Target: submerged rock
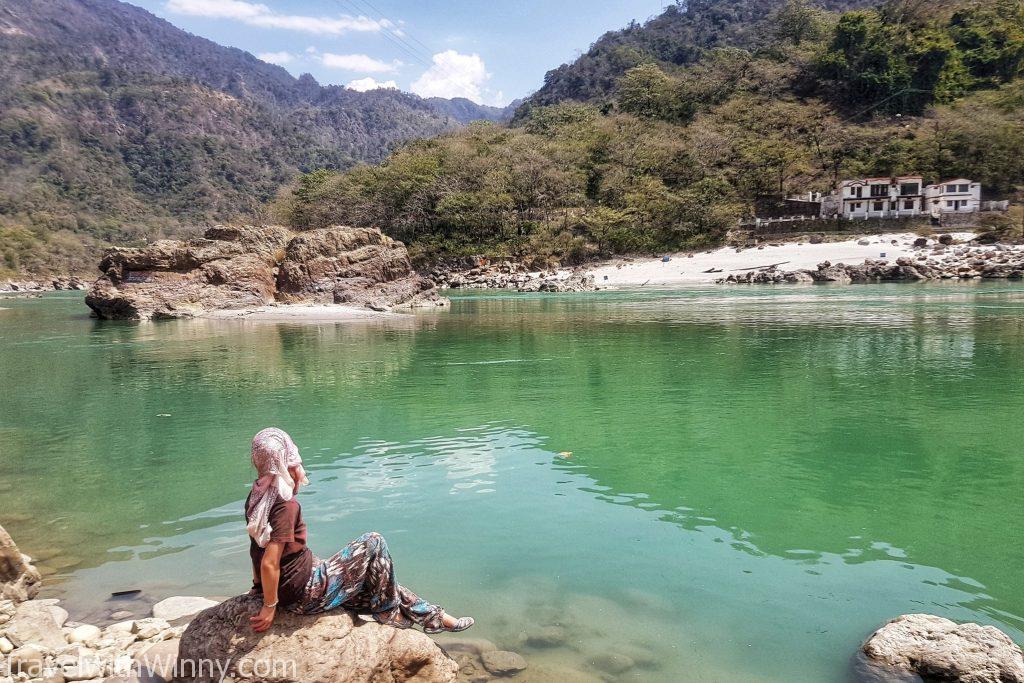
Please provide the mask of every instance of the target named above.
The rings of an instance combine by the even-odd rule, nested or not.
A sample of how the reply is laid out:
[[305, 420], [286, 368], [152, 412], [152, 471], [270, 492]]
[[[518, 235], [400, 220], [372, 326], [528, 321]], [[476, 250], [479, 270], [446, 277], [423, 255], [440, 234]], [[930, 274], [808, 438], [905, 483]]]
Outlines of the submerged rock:
[[85, 303], [102, 319], [149, 319], [191, 317], [211, 310], [252, 308], [276, 302], [295, 303], [338, 303], [380, 309], [402, 304], [444, 304], [431, 282], [413, 273], [405, 246], [374, 229], [335, 227], [296, 234], [277, 226], [218, 227], [208, 229], [203, 238], [184, 241], [164, 239], [144, 248], [115, 248], [108, 251], [99, 266], [103, 274], [90, 288]]
[[10, 536], [2, 526], [0, 526], [0, 600], [10, 600], [17, 603], [33, 598], [38, 594], [41, 577], [39, 572], [31, 563], [31, 558], [21, 553]]
[[993, 626], [971, 623], [959, 624], [941, 617], [924, 614], [913, 614], [899, 616], [875, 632], [862, 646], [862, 651], [870, 661], [876, 665], [914, 673], [924, 678], [967, 683], [1024, 683], [1024, 657], [1020, 648], [1004, 633]]
[[508, 676], [513, 675], [527, 668], [527, 662], [522, 656], [514, 652], [499, 650], [492, 650], [481, 653], [481, 659], [483, 664], [487, 671], [498, 676]]
[[[282, 683], [317, 681], [325, 683], [386, 682], [416, 681], [427, 683], [456, 681], [459, 666], [428, 636], [410, 629], [402, 630], [374, 623], [357, 622], [351, 613], [340, 610], [318, 615], [297, 615], [285, 611], [279, 612], [271, 629], [265, 633], [254, 633], [249, 626], [249, 619], [259, 608], [259, 598], [239, 596], [204, 611], [195, 618], [183, 634], [179, 651], [177, 681], [217, 681], [221, 677], [208, 666], [202, 672], [191, 663], [212, 662], [227, 667], [228, 677], [248, 671], [250, 677]], [[261, 677], [253, 672], [267, 672]]]

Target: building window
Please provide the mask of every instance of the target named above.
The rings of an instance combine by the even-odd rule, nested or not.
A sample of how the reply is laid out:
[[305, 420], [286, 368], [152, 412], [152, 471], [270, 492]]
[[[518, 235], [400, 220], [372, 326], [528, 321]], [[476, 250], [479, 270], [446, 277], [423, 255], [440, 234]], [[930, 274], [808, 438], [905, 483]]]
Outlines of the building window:
[[881, 212], [884, 211], [884, 202], [876, 201], [873, 206], [873, 210], [877, 212]]
[[902, 183], [900, 187], [900, 194], [906, 196], [911, 195], [915, 195], [919, 193], [919, 183]]
[[907, 210], [913, 210], [915, 207], [915, 202], [911, 200], [907, 200], [909, 201], [904, 201], [904, 209]]
[[889, 189], [887, 185], [872, 185], [870, 188], [870, 193], [871, 197], [887, 197], [889, 193]]
[[947, 200], [946, 202], [946, 206], [950, 208], [954, 206], [955, 202], [950, 200]]
[[863, 188], [860, 186], [855, 187], [851, 187], [850, 192], [851, 196], [859, 198], [862, 196], [862, 192]]
[[897, 210], [898, 206], [898, 202], [894, 201], [891, 201], [889, 206], [890, 210]]
[[962, 193], [968, 193], [969, 191], [969, 185], [967, 184], [963, 184], [959, 185], [959, 192]]

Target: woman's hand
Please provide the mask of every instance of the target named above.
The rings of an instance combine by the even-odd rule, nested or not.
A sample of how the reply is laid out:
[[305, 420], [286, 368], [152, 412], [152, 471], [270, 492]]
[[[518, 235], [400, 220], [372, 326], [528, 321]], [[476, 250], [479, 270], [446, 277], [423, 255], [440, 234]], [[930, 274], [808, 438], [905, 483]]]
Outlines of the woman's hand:
[[276, 612], [276, 607], [270, 607], [263, 605], [257, 615], [250, 618], [250, 622], [253, 629], [257, 633], [266, 631], [272, 625]]

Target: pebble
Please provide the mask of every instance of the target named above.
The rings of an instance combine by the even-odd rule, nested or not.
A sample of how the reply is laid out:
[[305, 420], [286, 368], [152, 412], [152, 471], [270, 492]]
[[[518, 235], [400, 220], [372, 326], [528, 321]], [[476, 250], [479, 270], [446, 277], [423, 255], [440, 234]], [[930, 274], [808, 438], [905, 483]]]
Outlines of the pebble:
[[69, 643], [83, 643], [96, 640], [100, 638], [102, 631], [96, 626], [87, 624], [83, 624], [75, 628], [68, 634], [67, 638]]
[[132, 612], [125, 610], [119, 610], [110, 614], [111, 619], [119, 621], [129, 619], [134, 616]]
[[7, 655], [13, 651], [14, 647], [10, 640], [5, 637], [0, 637], [0, 654]]

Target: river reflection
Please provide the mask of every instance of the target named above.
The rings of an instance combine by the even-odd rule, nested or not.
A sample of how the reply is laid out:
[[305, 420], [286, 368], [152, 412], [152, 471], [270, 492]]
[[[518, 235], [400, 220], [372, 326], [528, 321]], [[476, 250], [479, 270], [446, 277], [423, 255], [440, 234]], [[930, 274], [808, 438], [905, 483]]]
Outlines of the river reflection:
[[[1021, 292], [1003, 287], [913, 287], [712, 289], [567, 297], [480, 295], [456, 299], [451, 313], [361, 325], [310, 325], [199, 321], [152, 325], [100, 324], [77, 315], [79, 299], [7, 302], [0, 323], [1, 381], [19, 389], [0, 398], [0, 492], [6, 500], [0, 522], [64, 582], [51, 585], [80, 614], [106, 614], [108, 592], [139, 584], [150, 600], [177, 593], [230, 594], [246, 587], [248, 567], [240, 510], [248, 478], [247, 439], [266, 423], [289, 428], [302, 448], [314, 485], [303, 495], [313, 549], [325, 554], [371, 527], [388, 535], [404, 582], [443, 604], [478, 617], [478, 634], [525, 653], [536, 671], [557, 677], [564, 667], [623, 680], [835, 680], [844, 677], [850, 656], [865, 634], [894, 614], [920, 611], [996, 623], [1020, 639], [1024, 551], [1005, 537], [1024, 511], [1020, 497], [1024, 354]], [[565, 643], [540, 649], [523, 641], [538, 616], [565, 629]], [[613, 676], [595, 662], [612, 649], [634, 664]]]

